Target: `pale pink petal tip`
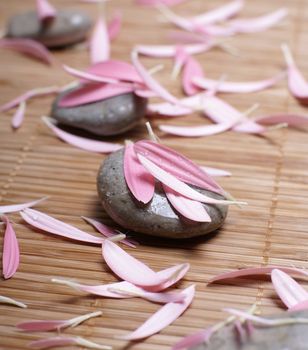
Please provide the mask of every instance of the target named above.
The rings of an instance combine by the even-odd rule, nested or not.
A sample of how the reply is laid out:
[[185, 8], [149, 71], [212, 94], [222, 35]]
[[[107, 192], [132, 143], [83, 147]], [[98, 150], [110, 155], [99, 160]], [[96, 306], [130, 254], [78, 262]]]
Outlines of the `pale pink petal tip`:
[[45, 338], [38, 340], [32, 342], [28, 344], [30, 348], [41, 349], [45, 349], [54, 347], [58, 347], [72, 345], [78, 345], [85, 348], [94, 349], [108, 350], [112, 350], [112, 347], [110, 346], [101, 345], [90, 341], [80, 337], [62, 336], [54, 336], [56, 337]]
[[94, 28], [90, 41], [90, 52], [91, 60], [92, 64], [93, 64], [108, 60], [110, 56], [110, 44], [108, 32], [105, 21], [105, 19], [101, 17], [99, 17]]
[[11, 124], [14, 129], [16, 129], [20, 127], [23, 121], [25, 113], [26, 107], [26, 103], [23, 101], [22, 101], [19, 106], [11, 121]]
[[31, 207], [35, 206], [45, 200], [49, 198], [47, 197], [40, 198], [42, 199], [20, 204], [8, 205], [0, 206], [0, 214], [3, 213], [7, 213], [18, 212]]
[[56, 9], [47, 1], [49, 0], [36, 0], [37, 10], [37, 14], [39, 18], [39, 20], [43, 22], [53, 20], [56, 16]]
[[0, 294], [0, 303], [12, 305], [22, 308], [27, 308], [27, 305], [21, 302], [17, 301], [14, 299], [8, 297], [2, 296]]
[[174, 302], [165, 304], [164, 306], [155, 313], [144, 323], [137, 329], [133, 332], [127, 335], [120, 336], [116, 338], [118, 338], [131, 341], [145, 338], [150, 336], [159, 332], [179, 318], [189, 306], [194, 298], [195, 292], [195, 286], [193, 285], [180, 292], [185, 295], [185, 299], [181, 302]]
[[3, 243], [3, 249], [2, 262], [3, 276], [5, 279], [9, 279], [14, 275], [18, 268], [20, 259], [19, 245], [16, 236], [15, 232], [9, 220], [6, 216], [2, 215], [1, 219], [5, 222], [6, 226]]
[[89, 139], [71, 134], [59, 128], [54, 124], [51, 121], [48, 117], [43, 117], [42, 119], [47, 126], [62, 140], [69, 144], [81, 149], [91, 152], [102, 153], [111, 153], [120, 149], [124, 146], [114, 143], [100, 141]]
[[109, 38], [110, 40], [114, 40], [119, 34], [122, 26], [122, 17], [123, 17], [121, 12], [117, 11], [118, 12], [115, 12], [112, 19], [108, 24], [108, 32]]
[[186, 350], [191, 347], [196, 346], [200, 344], [205, 343], [209, 341], [212, 334], [213, 334], [213, 330], [210, 328], [206, 328], [208, 329], [205, 329], [187, 336], [182, 339], [173, 346], [171, 350]]

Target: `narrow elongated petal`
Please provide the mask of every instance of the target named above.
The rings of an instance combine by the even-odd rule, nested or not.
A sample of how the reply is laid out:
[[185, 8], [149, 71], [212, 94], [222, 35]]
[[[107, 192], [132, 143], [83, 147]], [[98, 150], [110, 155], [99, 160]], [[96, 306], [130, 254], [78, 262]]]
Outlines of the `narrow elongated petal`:
[[275, 25], [287, 16], [288, 12], [286, 8], [280, 8], [280, 9], [265, 15], [253, 18], [245, 19], [241, 19], [229, 21], [228, 24], [230, 26], [238, 32], [241, 33], [251, 33], [263, 31]]
[[0, 294], [0, 303], [13, 305], [19, 307], [23, 308], [27, 308], [27, 305], [23, 304], [25, 303], [20, 302], [8, 297], [2, 296]]
[[110, 41], [114, 40], [119, 34], [121, 30], [122, 24], [122, 13], [118, 11], [114, 13], [113, 16], [112, 20], [108, 23], [108, 28], [107, 28]]
[[285, 272], [289, 274], [292, 274], [298, 276], [308, 277], [308, 272], [304, 270], [296, 268], [287, 267], [275, 266], [267, 266], [265, 267], [247, 268], [223, 273], [212, 278], [209, 282], [210, 283], [223, 280], [249, 276], [270, 274], [274, 269], [278, 269]]
[[187, 218], [194, 221], [199, 222], [211, 222], [211, 218], [204, 207], [200, 202], [191, 200], [182, 196], [173, 190], [169, 187], [163, 184], [164, 191], [173, 208], [182, 215]]
[[236, 93], [249, 93], [261, 91], [265, 89], [269, 88], [273, 86], [281, 80], [285, 75], [285, 73], [276, 76], [272, 78], [267, 79], [258, 81], [244, 82], [227, 82], [229, 81], [219, 82], [219, 81], [200, 77], [192, 78], [195, 85], [200, 88], [207, 89], [212, 89], [217, 87], [217, 92]]
[[306, 126], [308, 125], [308, 115], [287, 114], [274, 114], [276, 115], [271, 115], [258, 117], [254, 119], [254, 121], [260, 124], [265, 125], [275, 125], [279, 124], [284, 123], [288, 124], [289, 126], [293, 126], [297, 127]]
[[231, 172], [224, 170], [210, 167], [204, 166], [199, 167], [204, 171], [211, 176], [222, 177], [231, 176], [232, 174]]
[[76, 240], [89, 243], [97, 244], [101, 244], [104, 242], [104, 238], [93, 236], [72, 226], [54, 218], [48, 215], [32, 209], [26, 209], [19, 213], [25, 221], [32, 226], [47, 232], [57, 235]]
[[124, 174], [127, 185], [134, 197], [139, 201], [145, 204], [149, 202], [152, 198], [154, 194], [155, 188], [155, 180], [153, 176], [145, 169], [139, 161], [135, 152], [134, 144], [129, 144], [125, 146], [124, 157]]
[[187, 54], [184, 47], [181, 45], [179, 45], [176, 50], [175, 56], [174, 59], [174, 64], [171, 76], [173, 78], [171, 79], [176, 79], [185, 64], [186, 61], [189, 56]]
[[21, 102], [18, 108], [11, 121], [11, 124], [14, 129], [16, 129], [20, 127], [23, 121], [25, 113], [26, 105], [24, 101], [22, 102]]
[[271, 273], [271, 279], [276, 292], [284, 304], [289, 308], [293, 307], [300, 303], [308, 300], [308, 294], [303, 287], [302, 287], [292, 278], [284, 272], [278, 269], [274, 269]]
[[92, 152], [99, 153], [111, 153], [118, 150], [122, 148], [122, 145], [114, 143], [100, 141], [89, 139], [71, 134], [59, 128], [55, 125], [46, 117], [43, 120], [46, 125], [62, 140], [67, 143], [81, 149]]
[[173, 6], [181, 3], [188, 0], [135, 0], [137, 4], [147, 6], [156, 6], [162, 3], [167, 6]]
[[100, 17], [99, 17], [94, 28], [90, 41], [90, 55], [92, 64], [93, 64], [104, 61], [109, 59], [110, 55], [110, 46], [109, 37], [104, 18]]
[[55, 8], [47, 1], [49, 0], [36, 0], [37, 14], [40, 21], [43, 22], [53, 20], [56, 16], [57, 12]]
[[243, 121], [239, 123], [234, 125], [232, 128], [233, 131], [244, 133], [257, 134], [262, 134], [266, 132], [267, 130], [267, 128], [263, 126], [256, 121], [257, 117], [255, 120], [251, 120], [247, 118], [243, 118]]
[[156, 165], [152, 162], [146, 158], [141, 155], [138, 155], [139, 160], [143, 165], [156, 179], [169, 187], [178, 193], [182, 195], [187, 198], [197, 201], [210, 204], [219, 204], [223, 205], [238, 204], [247, 204], [240, 202], [225, 200], [218, 200], [207, 196], [195, 190], [184, 183], [177, 178]]
[[222, 193], [221, 187], [207, 174], [202, 171], [199, 166], [186, 157], [172, 149], [162, 145], [149, 141], [140, 141], [135, 143], [134, 147], [137, 153], [145, 157], [161, 168], [183, 181], [196, 186], [213, 191], [214, 192]]
[[183, 89], [186, 95], [190, 96], [200, 92], [200, 89], [192, 82], [196, 79], [202, 79], [203, 77], [203, 70], [200, 64], [195, 58], [191, 57], [189, 57], [186, 62], [184, 66], [182, 77], [182, 83]]
[[118, 84], [119, 82], [118, 80], [93, 74], [91, 73], [81, 71], [73, 68], [66, 65], [63, 65], [63, 69], [68, 73], [74, 77], [80, 79], [84, 82], [105, 83], [109, 83]]
[[231, 105], [219, 98], [215, 96], [207, 96], [204, 100], [203, 108], [204, 112], [210, 119], [216, 123], [234, 123], [234, 126], [238, 121], [244, 120], [244, 116], [241, 112], [236, 109]]
[[120, 85], [114, 84], [88, 84], [81, 87], [67, 94], [60, 100], [59, 105], [61, 107], [73, 107], [107, 99], [111, 97], [120, 95], [132, 92], [133, 88], [129, 86]]
[[[109, 237], [113, 237], [117, 235], [121, 232], [114, 229], [108, 226], [97, 220], [82, 216], [83, 219], [94, 227], [95, 229], [106, 237], [111, 238]], [[120, 242], [130, 247], [135, 248], [138, 243], [132, 240], [128, 239], [124, 239]]]
[[152, 114], [157, 114], [162, 116], [175, 117], [183, 116], [189, 114], [193, 112], [193, 109], [191, 108], [180, 105], [171, 104], [171, 103], [166, 102], [164, 103], [157, 103], [149, 104], [148, 107], [148, 112]]
[[34, 206], [40, 203], [48, 198], [49, 197], [45, 197], [38, 200], [33, 201], [25, 203], [19, 204], [8, 205], [0, 206], [0, 213], [8, 213], [17, 212]]
[[19, 323], [16, 326], [18, 329], [29, 332], [42, 331], [47, 331], [69, 327], [74, 327], [87, 320], [91, 318], [101, 316], [103, 312], [99, 311], [98, 312], [94, 312], [67, 320], [51, 320], [49, 321], [45, 320], [41, 320], [27, 321]]
[[4, 279], [9, 279], [14, 275], [18, 268], [20, 259], [19, 245], [16, 236], [15, 232], [9, 220], [6, 216], [2, 215], [1, 218], [6, 224], [6, 228], [4, 236], [3, 244], [2, 267], [2, 271]]
[[189, 335], [182, 339], [173, 346], [171, 350], [187, 350], [187, 349], [198, 345], [203, 343], [208, 342], [213, 332], [212, 328], [208, 328]]
[[118, 337], [127, 340], [135, 340], [145, 338], [157, 333], [169, 325], [182, 315], [183, 312], [188, 308], [192, 301], [194, 297], [195, 293], [195, 287], [196, 286], [192, 285], [181, 292], [186, 296], [182, 302], [174, 303], [169, 303], [165, 305], [155, 313], [143, 324], [137, 329], [133, 332], [125, 336]]
[[54, 60], [50, 51], [43, 45], [35, 40], [29, 39], [2, 38], [0, 41], [0, 48], [9, 49], [22, 53], [26, 55], [37, 59], [51, 66]]

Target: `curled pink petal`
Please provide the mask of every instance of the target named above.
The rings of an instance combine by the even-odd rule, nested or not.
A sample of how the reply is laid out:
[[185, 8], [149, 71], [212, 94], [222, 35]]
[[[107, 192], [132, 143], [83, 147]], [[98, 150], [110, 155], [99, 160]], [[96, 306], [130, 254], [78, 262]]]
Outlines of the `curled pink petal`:
[[45, 46], [38, 42], [34, 40], [30, 39], [0, 38], [0, 48], [5, 48], [13, 50], [35, 58], [49, 65], [51, 65], [53, 62], [52, 54], [50, 52]]
[[208, 282], [211, 283], [227, 279], [231, 279], [235, 278], [242, 277], [257, 275], [261, 275], [270, 274], [274, 269], [278, 269], [287, 273], [295, 275], [300, 276], [308, 277], [308, 273], [307, 271], [296, 268], [287, 267], [275, 266], [268, 266], [264, 267], [248, 268], [223, 273], [214, 277]]
[[254, 121], [260, 124], [265, 125], [274, 125], [284, 123], [288, 124], [290, 126], [298, 127], [303, 126], [307, 126], [308, 124], [308, 115], [287, 114], [274, 114], [276, 115], [262, 116], [254, 119]]
[[56, 16], [57, 12], [55, 8], [47, 1], [49, 0], [36, 0], [37, 14], [40, 21], [43, 22], [53, 20]]
[[20, 212], [20, 214], [25, 221], [32, 226], [41, 230], [57, 235], [65, 237], [71, 239], [79, 241], [84, 242], [95, 244], [102, 244], [105, 240], [105, 239], [91, 235], [72, 226], [43, 213], [32, 209], [26, 209]]
[[191, 200], [182, 196], [173, 190], [169, 187], [163, 184], [164, 191], [166, 195], [172, 206], [178, 212], [185, 217], [191, 220], [198, 222], [211, 222], [211, 219], [209, 215], [203, 205], [199, 202]]
[[55, 125], [48, 119], [44, 117], [43, 122], [62, 140], [67, 143], [81, 149], [92, 152], [101, 153], [111, 153], [118, 150], [122, 148], [122, 145], [115, 143], [106, 142], [89, 139], [71, 134], [59, 128]]
[[187, 336], [186, 337], [182, 339], [173, 346], [171, 350], [185, 350], [192, 347], [208, 342], [213, 332], [212, 328], [209, 328], [205, 329]]
[[48, 197], [41, 198], [41, 199], [25, 203], [19, 204], [8, 205], [0, 206], [0, 214], [3, 213], [7, 213], [18, 212], [24, 210], [24, 209], [32, 207], [40, 203], [48, 198]]
[[181, 302], [176, 303], [172, 302], [165, 305], [155, 313], [144, 323], [140, 327], [130, 334], [119, 337], [120, 339], [129, 340], [135, 340], [145, 338], [157, 333], [169, 325], [182, 315], [183, 312], [188, 308], [192, 301], [194, 297], [195, 293], [195, 287], [196, 286], [192, 285], [181, 292], [185, 295], [185, 299]]
[[6, 216], [2, 215], [1, 218], [6, 224], [6, 228], [4, 236], [3, 244], [2, 267], [2, 271], [4, 279], [9, 279], [14, 275], [18, 268], [20, 259], [19, 246], [16, 236], [15, 232], [9, 220]]
[[157, 143], [150, 141], [138, 141], [134, 146], [137, 153], [144, 156], [155, 164], [184, 182], [215, 192], [222, 194], [224, 192], [219, 185], [210, 176], [200, 169], [200, 167], [188, 158], [172, 149]]
[[118, 36], [122, 26], [122, 17], [123, 17], [121, 12], [117, 11], [118, 12], [115, 12], [112, 19], [108, 24], [108, 32], [109, 38], [111, 41], [113, 40]]
[[189, 57], [186, 62], [184, 66], [182, 77], [182, 83], [183, 89], [186, 95], [190, 96], [195, 94], [199, 92], [200, 90], [193, 82], [193, 80], [199, 78], [203, 78], [203, 70], [201, 66], [197, 60], [192, 57]]
[[104, 18], [100, 17], [99, 17], [95, 25], [90, 41], [90, 55], [92, 64], [108, 60], [110, 56], [110, 46], [109, 37]]
[[12, 119], [11, 124], [14, 129], [16, 129], [20, 127], [23, 121], [25, 113], [26, 105], [24, 101], [22, 102], [21, 102], [17, 110]]
[[240, 33], [251, 33], [263, 31], [275, 25], [287, 16], [288, 12], [287, 8], [280, 8], [280, 9], [265, 15], [254, 18], [233, 20], [228, 22], [228, 25], [235, 30]]
[[[113, 237], [119, 234], [120, 232], [108, 226], [97, 220], [82, 216], [83, 219], [90, 224], [106, 237]], [[137, 243], [137, 242], [134, 241], [129, 239], [124, 239], [120, 242], [130, 247], [135, 248]]]
[[308, 294], [303, 287], [302, 287], [292, 278], [284, 272], [278, 269], [274, 269], [271, 273], [271, 279], [276, 292], [284, 304], [289, 308], [296, 306], [297, 304], [308, 300]]
[[134, 197], [139, 201], [145, 204], [149, 202], [152, 198], [154, 194], [155, 188], [155, 180], [153, 176], [141, 165], [138, 159], [134, 149], [134, 144], [129, 144], [125, 146], [124, 155], [124, 174], [127, 185]]
[[233, 175], [232, 174], [231, 172], [224, 170], [210, 167], [204, 166], [199, 167], [204, 171], [211, 176], [221, 177], [225, 177]]

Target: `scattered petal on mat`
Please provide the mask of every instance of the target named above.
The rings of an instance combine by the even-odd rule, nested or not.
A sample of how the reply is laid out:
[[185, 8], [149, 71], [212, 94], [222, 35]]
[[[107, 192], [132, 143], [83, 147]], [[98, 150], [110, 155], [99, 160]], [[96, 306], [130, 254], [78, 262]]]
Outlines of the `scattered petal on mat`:
[[94, 349], [108, 350], [112, 350], [112, 347], [110, 346], [101, 345], [96, 343], [92, 342], [80, 337], [58, 336], [54, 336], [56, 337], [45, 338], [38, 340], [32, 342], [28, 344], [29, 347], [37, 349], [44, 349], [69, 345], [78, 345], [85, 348]]
[[3, 213], [7, 213], [18, 212], [27, 208], [29, 208], [35, 206], [48, 198], [48, 197], [41, 198], [41, 199], [25, 203], [19, 204], [8, 205], [0, 206], [0, 214]]
[[225, 177], [233, 175], [232, 174], [231, 172], [220, 169], [209, 167], [203, 166], [199, 167], [206, 173], [211, 176], [221, 177]]
[[255, 134], [262, 134], [270, 129], [263, 126], [256, 122], [256, 121], [245, 118], [245, 120], [234, 126], [233, 126], [232, 130], [237, 132]]
[[289, 308], [293, 307], [300, 303], [308, 300], [308, 294], [303, 287], [302, 287], [292, 278], [284, 272], [278, 269], [274, 269], [271, 273], [271, 279], [276, 292], [284, 304]]
[[145, 204], [151, 201], [154, 194], [155, 188], [155, 180], [153, 176], [143, 167], [139, 161], [135, 152], [134, 146], [133, 142], [125, 146], [124, 157], [124, 172], [125, 180], [130, 191], [137, 200]]
[[122, 26], [122, 13], [119, 11], [118, 11], [114, 13], [113, 16], [112, 20], [108, 23], [108, 29], [107, 27], [109, 38], [110, 40], [114, 40], [119, 34]]
[[16, 326], [18, 329], [29, 332], [42, 331], [59, 330], [68, 327], [74, 327], [91, 318], [101, 316], [103, 312], [99, 311], [96, 311], [98, 312], [94, 312], [90, 313], [67, 320], [49, 320], [51, 321], [43, 320], [39, 320], [27, 321], [19, 323]]
[[136, 3], [140, 5], [149, 6], [156, 6], [163, 3], [164, 5], [169, 6], [173, 6], [181, 3], [188, 0], [136, 0]]
[[48, 49], [43, 45], [35, 40], [29, 39], [20, 39], [0, 38], [0, 48], [5, 48], [13, 50], [35, 58], [41, 61], [50, 65], [53, 63], [53, 59], [52, 55]]
[[186, 337], [182, 339], [173, 346], [171, 350], [185, 350], [192, 347], [196, 346], [200, 344], [208, 342], [214, 331], [210, 328], [206, 328], [208, 329], [205, 329], [187, 336]]
[[22, 101], [19, 106], [13, 117], [11, 121], [11, 124], [14, 129], [16, 129], [20, 127], [23, 121], [25, 113], [26, 108], [26, 104], [25, 101]]
[[215, 192], [222, 194], [223, 191], [216, 181], [207, 174], [202, 171], [199, 166], [183, 155], [170, 148], [154, 142], [148, 141], [138, 141], [134, 146], [137, 153], [144, 156], [155, 164], [184, 182]]
[[308, 82], [307, 82], [295, 63], [294, 59], [289, 48], [287, 44], [283, 44], [282, 47], [283, 52], [287, 66], [288, 70], [288, 82], [289, 90], [294, 97], [304, 104], [308, 104]]
[[179, 45], [176, 50], [175, 56], [174, 59], [174, 65], [171, 76], [173, 78], [171, 79], [176, 79], [185, 64], [185, 63], [189, 56], [187, 54], [184, 47], [181, 45]]
[[63, 65], [63, 69], [68, 73], [74, 77], [82, 80], [82, 82], [87, 82], [106, 83], [111, 83], [115, 84], [120, 82], [119, 81], [115, 79], [110, 78], [97, 75], [82, 71], [75, 69], [66, 65]]
[[203, 78], [203, 70], [200, 64], [195, 58], [191, 57], [189, 57], [186, 62], [183, 69], [182, 78], [182, 84], [185, 94], [189, 96], [197, 94], [200, 90], [193, 82], [193, 80], [199, 78]]
[[275, 25], [287, 16], [288, 12], [287, 8], [280, 8], [280, 9], [265, 15], [253, 18], [245, 19], [240, 19], [229, 21], [227, 24], [236, 30], [236, 32], [243, 33], [251, 33], [263, 31]]
[[32, 226], [41, 230], [57, 235], [76, 240], [89, 243], [97, 244], [101, 244], [105, 241], [103, 238], [94, 236], [82, 231], [71, 225], [67, 224], [48, 215], [32, 209], [26, 209], [20, 212], [20, 214], [25, 221]]
[[50, 121], [47, 117], [42, 117], [44, 122], [59, 138], [69, 144], [81, 149], [92, 152], [101, 153], [111, 153], [118, 150], [122, 148], [122, 145], [114, 143], [100, 141], [89, 139], [71, 134], [59, 128]]
[[288, 311], [292, 312], [299, 311], [308, 310], [308, 300], [306, 300], [304, 301], [299, 303], [289, 308]]
[[223, 205], [238, 204], [247, 204], [244, 202], [240, 202], [228, 200], [220, 200], [209, 197], [195, 190], [174, 176], [164, 170], [143, 156], [138, 153], [138, 158], [143, 165], [156, 179], [169, 187], [178, 193], [182, 195], [187, 198], [197, 201], [210, 204], [219, 204]]
[[60, 100], [59, 106], [64, 108], [69, 107], [73, 107], [85, 104], [103, 100], [112, 97], [131, 92], [133, 91], [133, 88], [128, 86], [112, 84], [88, 84], [78, 88], [67, 94]]
[[182, 215], [187, 218], [194, 221], [199, 222], [211, 222], [211, 218], [204, 207], [200, 202], [191, 200], [182, 196], [173, 190], [169, 187], [163, 184], [164, 191], [168, 200], [169, 200], [173, 208]]
[[[116, 236], [121, 232], [114, 229], [108, 226], [97, 220], [82, 216], [83, 219], [94, 227], [95, 229], [106, 237], [112, 237]], [[128, 239], [124, 239], [120, 242], [130, 247], [135, 248], [138, 243], [132, 240]]]
[[0, 294], [0, 303], [13, 305], [19, 307], [23, 308], [27, 308], [27, 305], [23, 304], [25, 303], [20, 302], [8, 297], [2, 296]]
[[106, 26], [105, 19], [101, 16], [100, 15], [94, 27], [93, 32], [90, 41], [90, 51], [91, 63], [93, 64], [104, 61], [109, 59], [110, 55], [110, 45], [108, 32]]
[[19, 245], [16, 236], [15, 232], [8, 218], [4, 215], [2, 215], [1, 218], [4, 223], [5, 221], [6, 228], [3, 241], [2, 269], [3, 278], [8, 279], [14, 275], [18, 268], [20, 259]]
[[230, 82], [226, 81], [222, 82], [215, 80], [199, 77], [192, 77], [193, 83], [198, 87], [202, 89], [212, 89], [217, 87], [217, 92], [234, 93], [249, 93], [261, 91], [265, 89], [269, 88], [273, 86], [281, 80], [285, 75], [285, 73], [281, 73], [271, 78], [267, 79], [258, 81], [242, 82]]
[[298, 127], [303, 126], [307, 126], [308, 124], [308, 115], [285, 114], [275, 114], [277, 115], [272, 115], [259, 117], [254, 119], [254, 121], [260, 124], [269, 125], [274, 125], [284, 123], [288, 124], [290, 126]]
[[308, 277], [308, 272], [304, 270], [296, 268], [277, 266], [268, 266], [266, 267], [247, 268], [233, 271], [232, 271], [220, 274], [210, 279], [209, 283], [211, 283], [227, 279], [231, 279], [239, 277], [244, 277], [248, 276], [259, 275], [270, 274], [274, 269], [278, 269], [287, 273], [299, 276], [303, 276]]
[[156, 114], [163, 116], [173, 117], [177, 117], [186, 115], [192, 113], [193, 111], [191, 108], [180, 105], [176, 105], [166, 102], [164, 103], [157, 103], [149, 104], [148, 107], [148, 111], [151, 115]]
[[46, 95], [57, 93], [59, 92], [59, 88], [55, 86], [50, 87], [33, 89], [28, 91], [25, 93], [10, 101], [0, 107], [0, 112], [7, 111], [17, 106], [22, 102], [26, 101], [33, 97], [41, 96]]
[[37, 14], [40, 21], [43, 22], [52, 20], [56, 17], [57, 13], [56, 9], [47, 1], [49, 0], [36, 0], [36, 2]]
[[163, 284], [165, 284], [168, 280], [173, 279], [175, 275], [181, 271], [182, 269], [186, 269], [186, 265], [177, 265], [178, 270], [174, 271], [171, 271], [170, 275], [165, 275], [162, 277], [146, 265], [140, 261], [134, 258], [113, 242], [106, 240], [102, 246], [102, 251], [103, 257], [105, 261], [109, 267], [114, 273], [125, 281], [129, 282], [136, 285], [148, 290], [155, 288], [161, 289]]
[[169, 325], [182, 315], [183, 312], [188, 308], [192, 301], [194, 297], [195, 293], [195, 287], [196, 286], [192, 285], [181, 292], [186, 296], [184, 301], [176, 303], [169, 303], [165, 305], [155, 313], [144, 323], [137, 329], [133, 332], [127, 335], [124, 335], [118, 338], [126, 340], [135, 340], [145, 338], [157, 333]]

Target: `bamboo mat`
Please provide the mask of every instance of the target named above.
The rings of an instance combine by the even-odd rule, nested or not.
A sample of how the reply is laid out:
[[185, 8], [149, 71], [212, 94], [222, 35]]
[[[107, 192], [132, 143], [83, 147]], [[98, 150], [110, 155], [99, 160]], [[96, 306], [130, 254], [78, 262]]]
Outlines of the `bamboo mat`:
[[[237, 198], [250, 202], [245, 209], [231, 208], [226, 223], [220, 231], [207, 238], [179, 242], [142, 238], [139, 248], [126, 250], [158, 271], [176, 263], [190, 262], [191, 268], [179, 288], [196, 283], [197, 293], [192, 305], [183, 316], [159, 334], [141, 342], [130, 344], [113, 338], [133, 330], [150, 316], [160, 306], [138, 299], [114, 300], [85, 295], [50, 282], [51, 277], [62, 277], [88, 284], [108, 283], [116, 280], [103, 262], [99, 247], [81, 244], [31, 230], [18, 215], [11, 215], [21, 247], [21, 265], [14, 278], [0, 282], [0, 294], [28, 303], [28, 310], [0, 305], [0, 349], [26, 349], [28, 342], [50, 334], [26, 334], [15, 331], [14, 325], [21, 320], [40, 319], [64, 319], [97, 310], [103, 310], [104, 316], [88, 321], [75, 329], [68, 329], [65, 334], [81, 335], [93, 341], [113, 345], [115, 349], [166, 350], [182, 337], [220, 320], [226, 316], [220, 309], [230, 306], [245, 309], [257, 301], [262, 314], [269, 314], [278, 310], [281, 305], [275, 296], [268, 279], [245, 279], [205, 286], [210, 277], [225, 271], [247, 266], [259, 266], [269, 264], [293, 265], [308, 268], [308, 242], [307, 233], [308, 221], [307, 132], [283, 129], [270, 133], [264, 138], [230, 132], [208, 138], [184, 139], [159, 134], [165, 144], [176, 149], [200, 164], [217, 167], [232, 171], [233, 177], [220, 180], [221, 184]], [[48, 113], [52, 98], [47, 96], [28, 103], [26, 121], [20, 130], [13, 132], [10, 127], [10, 113], [2, 114], [0, 120], [0, 204], [9, 204], [22, 202], [48, 195], [50, 199], [37, 208], [42, 211], [92, 233], [95, 231], [81, 220], [81, 215], [102, 219], [107, 223], [111, 223], [99, 204], [96, 192], [96, 172], [105, 156], [88, 153], [61, 142], [40, 122], [40, 115]], [[284, 66], [279, 46], [283, 41], [289, 44], [301, 69], [308, 72], [307, 40], [308, 36], [308, 6], [305, 0], [247, 1], [241, 16], [254, 16], [286, 5], [291, 14], [283, 23], [263, 33], [237, 36], [228, 42], [240, 51], [240, 57], [234, 57], [217, 49], [198, 57], [209, 77], [218, 78], [224, 73], [231, 80], [248, 80], [265, 78], [275, 74]], [[69, 83], [70, 79], [61, 69], [60, 64], [52, 69], [11, 51], [1, 50], [0, 67], [0, 105], [31, 88]], [[124, 26], [118, 39], [112, 45], [113, 58], [129, 60], [130, 49], [137, 43], [167, 43], [166, 31], [174, 28], [168, 24], [157, 24], [155, 10], [137, 7], [127, 0], [118, 0], [107, 3], [109, 8], [122, 8], [124, 15]], [[289, 96], [285, 81], [274, 88], [260, 93], [244, 95], [222, 95], [225, 99], [243, 111], [258, 101], [262, 106], [255, 114], [278, 112], [308, 112]], [[90, 63], [86, 50], [75, 49], [54, 52], [58, 61], [79, 68], [84, 68]], [[33, 1], [0, 1], [0, 18], [2, 28], [8, 16], [33, 6]], [[146, 66], [150, 67], [163, 61], [166, 69], [156, 76], [174, 93], [179, 93], [179, 83], [170, 80], [171, 60], [144, 59]], [[222, 1], [191, 0], [177, 7], [178, 12], [189, 15], [219, 5]], [[94, 5], [54, 0], [55, 5], [66, 7], [74, 5], [83, 8], [95, 17], [96, 9]], [[196, 115], [177, 119], [178, 125], [196, 125], [206, 122], [202, 116]], [[123, 138], [135, 140], [146, 137], [145, 127], [141, 125]], [[168, 120], [154, 120], [153, 126]], [[3, 229], [1, 229], [0, 247], [2, 245]]]

